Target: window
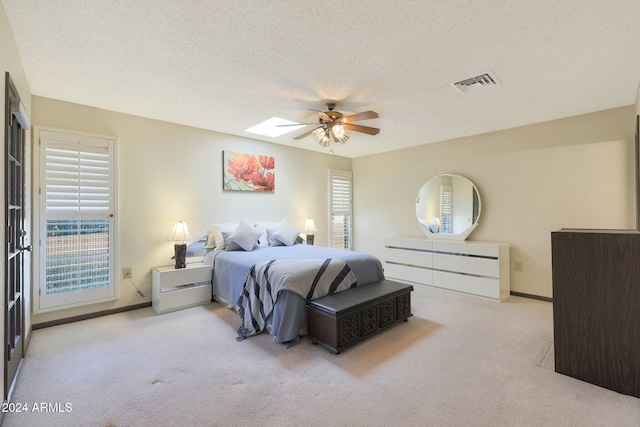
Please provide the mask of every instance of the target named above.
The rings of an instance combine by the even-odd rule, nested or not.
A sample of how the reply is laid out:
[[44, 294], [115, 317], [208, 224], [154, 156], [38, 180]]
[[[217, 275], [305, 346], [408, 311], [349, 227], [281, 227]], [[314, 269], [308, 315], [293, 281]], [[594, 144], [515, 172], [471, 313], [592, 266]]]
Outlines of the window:
[[330, 243], [332, 248], [352, 250], [352, 173], [343, 171], [329, 170], [329, 183], [330, 187], [329, 191], [330, 221], [329, 227], [330, 233]]
[[453, 191], [453, 185], [442, 184], [441, 187], [441, 203], [442, 231], [444, 233], [452, 233], [452, 213]]
[[39, 186], [37, 200], [39, 244], [36, 263], [38, 270], [39, 284], [38, 301], [36, 311], [47, 311], [116, 299], [115, 239], [116, 233], [114, 217], [116, 196], [115, 163], [115, 139], [67, 133], [40, 129], [36, 157], [39, 163], [36, 180]]

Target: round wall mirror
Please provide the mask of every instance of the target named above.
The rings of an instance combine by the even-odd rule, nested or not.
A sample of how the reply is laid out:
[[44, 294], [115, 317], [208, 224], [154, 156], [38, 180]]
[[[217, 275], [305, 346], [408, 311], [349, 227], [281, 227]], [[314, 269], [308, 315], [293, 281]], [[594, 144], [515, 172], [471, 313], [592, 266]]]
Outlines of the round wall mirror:
[[421, 228], [428, 238], [442, 239], [465, 240], [478, 224], [481, 211], [481, 203], [478, 191], [474, 184], [468, 179], [462, 176], [453, 174], [442, 174], [432, 178], [421, 187], [416, 200], [416, 217]]

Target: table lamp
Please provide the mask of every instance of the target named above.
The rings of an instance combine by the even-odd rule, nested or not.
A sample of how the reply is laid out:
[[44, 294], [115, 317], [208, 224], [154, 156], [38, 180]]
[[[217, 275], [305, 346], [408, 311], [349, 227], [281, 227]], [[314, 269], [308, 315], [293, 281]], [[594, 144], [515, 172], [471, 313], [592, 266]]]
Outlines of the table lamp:
[[303, 232], [306, 233], [306, 238], [307, 244], [312, 245], [314, 245], [314, 234], [312, 234], [318, 231], [318, 230], [315, 223], [313, 219], [309, 218], [308, 218], [305, 223], [304, 227]]
[[175, 257], [175, 269], [186, 268], [186, 255], [187, 241], [191, 239], [188, 229], [187, 224], [181, 221], [174, 224], [172, 235], [170, 240], [176, 242], [174, 245]]

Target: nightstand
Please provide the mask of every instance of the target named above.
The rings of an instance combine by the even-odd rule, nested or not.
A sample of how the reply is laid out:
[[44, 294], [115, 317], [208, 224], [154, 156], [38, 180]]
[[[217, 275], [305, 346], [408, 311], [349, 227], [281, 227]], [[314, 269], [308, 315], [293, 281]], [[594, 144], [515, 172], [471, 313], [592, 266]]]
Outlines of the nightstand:
[[153, 268], [152, 273], [152, 306], [158, 314], [174, 311], [203, 304], [210, 303], [212, 298], [211, 284], [212, 274], [212, 266], [201, 263], [191, 263], [186, 265], [186, 268], [179, 269], [175, 269], [175, 266], [161, 266]]

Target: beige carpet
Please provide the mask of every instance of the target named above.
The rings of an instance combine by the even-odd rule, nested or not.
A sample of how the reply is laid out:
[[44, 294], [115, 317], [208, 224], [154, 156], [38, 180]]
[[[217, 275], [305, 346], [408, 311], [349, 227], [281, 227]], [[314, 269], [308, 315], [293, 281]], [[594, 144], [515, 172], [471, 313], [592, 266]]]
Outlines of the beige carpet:
[[[150, 308], [35, 331], [12, 400], [28, 406], [29, 412], [5, 414], [4, 426], [401, 426], [636, 426], [640, 424], [640, 400], [553, 373], [552, 326], [552, 305], [542, 302], [513, 296], [503, 304], [417, 286], [413, 294], [413, 317], [335, 356], [306, 340], [288, 350], [274, 343], [267, 334], [236, 342], [237, 314], [216, 304], [157, 316]], [[69, 412], [32, 412], [32, 406], [48, 403], [47, 407]]]

